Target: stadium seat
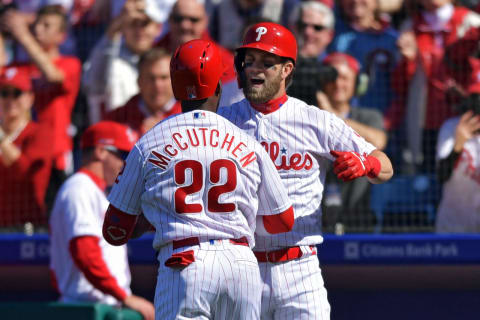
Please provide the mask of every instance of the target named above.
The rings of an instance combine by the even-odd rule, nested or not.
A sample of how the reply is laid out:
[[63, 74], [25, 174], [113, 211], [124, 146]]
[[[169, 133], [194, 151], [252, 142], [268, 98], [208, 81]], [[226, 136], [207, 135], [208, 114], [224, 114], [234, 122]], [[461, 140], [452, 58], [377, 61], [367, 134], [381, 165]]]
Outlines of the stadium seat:
[[377, 221], [375, 232], [379, 233], [383, 231], [385, 214], [391, 214], [397, 215], [404, 214], [426, 214], [428, 224], [433, 225], [435, 219], [436, 207], [439, 197], [439, 187], [434, 176], [422, 175], [399, 175], [393, 177], [391, 180], [383, 184], [377, 184], [372, 186], [371, 201], [371, 208], [375, 213]]

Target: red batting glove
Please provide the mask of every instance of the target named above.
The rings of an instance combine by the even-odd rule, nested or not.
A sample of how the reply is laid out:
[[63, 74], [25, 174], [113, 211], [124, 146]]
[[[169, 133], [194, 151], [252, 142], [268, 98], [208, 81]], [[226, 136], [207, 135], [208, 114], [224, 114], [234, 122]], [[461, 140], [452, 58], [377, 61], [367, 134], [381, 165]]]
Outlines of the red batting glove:
[[334, 163], [334, 172], [338, 178], [345, 182], [350, 181], [359, 177], [366, 176], [373, 178], [377, 177], [380, 171], [381, 167], [381, 163], [376, 157], [364, 154], [365, 155], [361, 155], [357, 152], [332, 151], [329, 153], [334, 156], [336, 159]]

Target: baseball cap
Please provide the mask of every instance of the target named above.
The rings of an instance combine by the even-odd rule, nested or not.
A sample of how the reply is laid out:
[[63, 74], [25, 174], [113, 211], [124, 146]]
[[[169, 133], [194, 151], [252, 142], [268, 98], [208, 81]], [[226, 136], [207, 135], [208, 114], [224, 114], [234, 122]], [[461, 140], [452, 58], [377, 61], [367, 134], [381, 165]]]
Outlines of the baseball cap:
[[352, 56], [344, 53], [339, 52], [335, 52], [330, 54], [321, 62], [326, 65], [331, 65], [337, 63], [343, 63], [347, 64], [349, 68], [353, 70], [357, 75], [360, 70], [360, 65], [358, 61]]
[[1, 70], [0, 77], [0, 87], [10, 86], [14, 87], [23, 91], [30, 91], [32, 88], [30, 76], [28, 72], [24, 67], [11, 66], [9, 67], [5, 67]]
[[128, 127], [119, 123], [111, 121], [101, 121], [87, 128], [83, 134], [81, 140], [81, 149], [102, 145], [110, 148], [111, 151], [118, 151], [128, 153], [132, 148], [138, 139], [138, 135]]

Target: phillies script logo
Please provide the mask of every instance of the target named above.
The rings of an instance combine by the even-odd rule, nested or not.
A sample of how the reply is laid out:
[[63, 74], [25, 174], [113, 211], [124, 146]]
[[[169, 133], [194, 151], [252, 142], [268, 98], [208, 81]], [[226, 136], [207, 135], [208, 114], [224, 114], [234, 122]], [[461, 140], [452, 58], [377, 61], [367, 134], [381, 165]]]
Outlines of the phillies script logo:
[[[307, 152], [303, 155], [299, 153], [293, 153], [288, 159], [287, 151], [284, 146], [281, 150], [277, 142], [271, 142], [270, 145], [266, 142], [261, 142], [262, 146], [263, 146], [278, 170], [294, 170], [298, 171], [304, 169], [309, 170], [313, 167], [313, 162], [311, 157]], [[277, 160], [280, 155], [280, 165]]]

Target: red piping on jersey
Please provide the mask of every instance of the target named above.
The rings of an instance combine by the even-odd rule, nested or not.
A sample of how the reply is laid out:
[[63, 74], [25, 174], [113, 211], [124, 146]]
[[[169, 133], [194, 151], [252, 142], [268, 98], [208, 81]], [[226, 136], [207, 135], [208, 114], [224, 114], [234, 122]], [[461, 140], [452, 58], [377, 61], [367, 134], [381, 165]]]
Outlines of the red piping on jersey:
[[265, 229], [268, 233], [273, 234], [288, 232], [292, 230], [294, 223], [294, 211], [291, 205], [287, 210], [281, 213], [273, 215], [262, 216]]
[[256, 110], [264, 114], [268, 114], [273, 112], [277, 110], [287, 101], [288, 97], [285, 93], [284, 95], [278, 98], [260, 104], [256, 104], [252, 102], [250, 102], [251, 106]]
[[99, 238], [94, 236], [82, 236], [71, 239], [69, 243], [69, 250], [75, 264], [81, 271], [90, 283], [96, 288], [106, 294], [108, 294], [123, 302], [127, 296], [125, 290], [120, 287], [115, 277], [110, 272], [103, 258], [102, 251], [99, 245]]
[[107, 185], [105, 180], [99, 177], [91, 171], [85, 168], [81, 168], [77, 171], [84, 174], [85, 174], [92, 179], [94, 183], [98, 186], [98, 188], [105, 192]]

